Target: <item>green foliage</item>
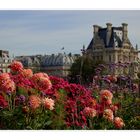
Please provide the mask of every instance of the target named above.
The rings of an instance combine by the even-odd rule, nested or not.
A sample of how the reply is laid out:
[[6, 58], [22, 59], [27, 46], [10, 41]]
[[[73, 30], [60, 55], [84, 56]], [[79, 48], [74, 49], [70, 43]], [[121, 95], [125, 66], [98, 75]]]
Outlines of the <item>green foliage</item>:
[[76, 59], [74, 63], [72, 65], [70, 70], [71, 74], [72, 77], [76, 78], [77, 75], [81, 75], [82, 76], [82, 80], [84, 83], [88, 83], [92, 81], [92, 79], [95, 74], [95, 70], [99, 64], [103, 64], [106, 62], [100, 61], [94, 61], [91, 57], [84, 55], [86, 56], [82, 56]]
[[57, 98], [55, 108], [55, 112], [52, 116], [51, 119], [53, 123], [52, 124], [52, 129], [54, 129], [58, 130], [59, 128], [59, 130], [64, 129], [66, 129], [65, 118], [66, 113], [65, 110], [66, 95], [66, 91], [63, 89], [59, 89], [58, 93], [59, 95], [58, 100]]
[[96, 117], [94, 118], [89, 120], [90, 124], [91, 123], [89, 128], [92, 130], [94, 129], [95, 130], [104, 130], [115, 129], [115, 128], [112, 122], [110, 122], [104, 118], [102, 117]]
[[[114, 102], [118, 102], [122, 105], [121, 106], [117, 112], [117, 115], [123, 118], [125, 125], [124, 129], [129, 130], [135, 129], [134, 130], [140, 129], [140, 105], [137, 97], [136, 99], [132, 94], [133, 93], [127, 93], [127, 95], [122, 94], [124, 93], [119, 93], [118, 96], [115, 96], [114, 101]], [[119, 97], [121, 94], [121, 100]]]
[[51, 126], [52, 120], [51, 122], [50, 117], [51, 111], [47, 110], [43, 111], [44, 110], [43, 107], [40, 108], [34, 111], [30, 110], [29, 112], [25, 113], [22, 112], [22, 108], [20, 106], [16, 108], [15, 109], [10, 111], [8, 110], [1, 110], [0, 113], [0, 123], [2, 127], [0, 128], [5, 130], [8, 129], [16, 130], [25, 129], [35, 130], [40, 129], [45, 129], [49, 128], [50, 124]]

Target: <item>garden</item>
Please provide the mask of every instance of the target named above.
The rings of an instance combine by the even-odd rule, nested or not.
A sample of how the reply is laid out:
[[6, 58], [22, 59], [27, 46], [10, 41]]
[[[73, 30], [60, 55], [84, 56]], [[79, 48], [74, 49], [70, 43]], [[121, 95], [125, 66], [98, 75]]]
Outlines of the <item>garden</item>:
[[70, 130], [131, 130], [135, 130], [140, 129], [140, 90], [139, 81], [133, 81], [130, 76], [125, 76], [121, 75], [117, 76], [111, 75], [101, 75], [100, 72], [104, 69], [104, 65], [100, 65], [98, 69], [98, 73], [94, 76], [92, 81], [89, 86], [85, 86], [80, 84], [71, 83], [61, 78], [54, 76], [50, 76], [45, 73], [39, 72], [35, 73], [30, 69], [25, 69], [21, 63], [17, 61], [13, 61], [10, 66], [11, 72], [9, 73], [1, 73], [0, 76], [0, 129], [3, 130]]

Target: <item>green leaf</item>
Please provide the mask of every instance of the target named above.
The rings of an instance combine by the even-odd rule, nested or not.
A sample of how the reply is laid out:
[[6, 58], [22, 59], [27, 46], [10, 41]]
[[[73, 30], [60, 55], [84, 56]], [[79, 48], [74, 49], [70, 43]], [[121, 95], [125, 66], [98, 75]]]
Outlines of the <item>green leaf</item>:
[[32, 127], [31, 126], [27, 126], [26, 129], [31, 130], [32, 130]]
[[46, 122], [45, 125], [48, 126], [53, 122], [50, 120]]
[[6, 116], [9, 117], [13, 116], [13, 113], [8, 111], [3, 111], [3, 116], [6, 117]]

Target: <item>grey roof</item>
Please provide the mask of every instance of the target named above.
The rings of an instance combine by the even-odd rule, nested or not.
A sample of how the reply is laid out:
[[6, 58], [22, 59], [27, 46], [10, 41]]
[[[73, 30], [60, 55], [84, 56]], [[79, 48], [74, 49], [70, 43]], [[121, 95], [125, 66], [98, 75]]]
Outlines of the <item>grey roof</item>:
[[44, 55], [37, 57], [39, 56], [34, 55], [36, 56], [20, 56], [16, 57], [16, 60], [18, 60], [22, 62], [24, 66], [33, 66], [31, 65], [38, 66], [44, 66], [42, 67], [51, 66], [71, 66], [74, 61], [78, 56], [79, 55], [71, 55], [59, 53], [59, 54], [46, 55], [42, 56]]
[[88, 49], [92, 49], [93, 43], [93, 38], [92, 38], [87, 48]]
[[55, 54], [49, 55], [44, 57], [44, 59], [42, 59], [42, 66], [59, 66], [68, 65], [72, 65], [73, 61], [74, 63], [74, 59], [73, 55], [71, 56], [70, 56], [66, 54], [58, 53], [60, 54], [54, 55]]
[[[99, 28], [98, 35], [99, 39], [103, 41], [105, 48], [110, 48], [114, 46], [115, 45], [117, 47], [121, 47], [122, 45], [122, 33], [123, 35], [122, 31], [122, 27], [112, 27], [110, 40], [109, 41], [108, 46], [106, 41], [107, 35], [107, 28]], [[92, 38], [91, 41], [88, 46], [87, 49], [92, 49], [95, 38]], [[131, 44], [128, 38], [127, 42], [130, 44]]]

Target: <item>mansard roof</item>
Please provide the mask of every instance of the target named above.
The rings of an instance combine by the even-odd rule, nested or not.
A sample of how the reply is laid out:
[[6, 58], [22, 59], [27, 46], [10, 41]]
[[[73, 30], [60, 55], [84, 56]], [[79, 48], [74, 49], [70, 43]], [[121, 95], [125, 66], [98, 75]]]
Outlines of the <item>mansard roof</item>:
[[60, 53], [58, 54], [54, 54], [46, 56], [43, 57], [41, 64], [43, 66], [64, 66], [68, 65], [68, 66], [72, 65], [73, 61], [74, 63], [75, 55], [69, 55]]
[[92, 38], [87, 48], [87, 50], [90, 49], [92, 49], [93, 43], [93, 38]]
[[22, 62], [24, 66], [33, 66], [31, 65], [40, 66], [44, 66], [42, 67], [51, 66], [71, 66], [74, 61], [78, 56], [75, 53], [74, 55], [70, 54], [64, 54], [60, 53], [58, 54], [46, 55], [42, 56], [44, 55], [39, 56], [35, 55], [36, 56], [22, 56], [16, 57], [16, 60], [18, 60]]
[[[123, 40], [122, 42], [123, 38], [122, 40], [123, 32], [123, 28], [121, 27], [112, 27], [111, 30], [111, 34], [108, 45], [107, 44], [106, 39], [107, 41], [106, 37], [107, 39], [107, 28], [99, 28], [99, 30], [97, 34], [98, 40], [103, 41], [105, 48], [110, 48], [115, 46], [116, 47], [122, 47], [122, 44]], [[97, 38], [93, 37], [90, 42], [87, 48], [88, 49], [92, 49], [95, 41], [95, 45], [96, 43]], [[128, 38], [127, 39], [127, 43], [130, 44], [131, 44]]]

